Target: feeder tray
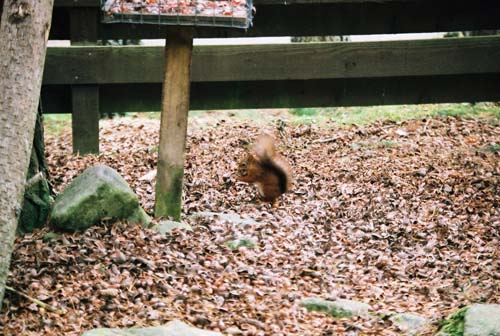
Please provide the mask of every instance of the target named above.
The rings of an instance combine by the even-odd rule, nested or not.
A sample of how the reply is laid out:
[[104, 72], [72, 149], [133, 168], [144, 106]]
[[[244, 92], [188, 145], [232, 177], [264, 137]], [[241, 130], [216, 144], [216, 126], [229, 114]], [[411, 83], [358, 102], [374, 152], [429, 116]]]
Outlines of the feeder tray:
[[102, 20], [105, 23], [124, 23], [147, 24], [174, 25], [203, 26], [212, 26], [242, 28], [246, 29], [251, 25], [252, 17], [252, 0], [101, 0]]

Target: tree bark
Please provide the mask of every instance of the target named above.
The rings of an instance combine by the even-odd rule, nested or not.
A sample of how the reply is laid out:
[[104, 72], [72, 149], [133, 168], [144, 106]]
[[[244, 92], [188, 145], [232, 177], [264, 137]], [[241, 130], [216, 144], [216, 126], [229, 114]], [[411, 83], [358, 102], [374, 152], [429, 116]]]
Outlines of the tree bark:
[[3, 299], [18, 218], [20, 214], [32, 144], [46, 51], [46, 47], [52, 15], [53, 0], [5, 0], [0, 23], [0, 177], [0, 306]]

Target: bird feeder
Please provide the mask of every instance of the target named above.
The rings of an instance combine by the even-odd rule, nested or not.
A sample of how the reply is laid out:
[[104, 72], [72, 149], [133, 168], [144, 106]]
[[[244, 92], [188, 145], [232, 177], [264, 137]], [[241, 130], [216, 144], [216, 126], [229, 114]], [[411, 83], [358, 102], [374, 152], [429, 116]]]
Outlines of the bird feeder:
[[247, 28], [251, 25], [252, 13], [252, 0], [102, 0], [102, 21], [106, 23], [126, 23], [145, 24], [203, 26], [211, 26], [235, 28]]

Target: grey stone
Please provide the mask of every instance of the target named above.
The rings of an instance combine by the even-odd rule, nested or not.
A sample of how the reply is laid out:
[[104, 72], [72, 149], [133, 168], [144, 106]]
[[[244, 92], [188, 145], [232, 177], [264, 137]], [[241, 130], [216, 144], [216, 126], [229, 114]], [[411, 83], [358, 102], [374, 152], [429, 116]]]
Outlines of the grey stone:
[[300, 305], [306, 308], [311, 311], [323, 312], [327, 314], [337, 318], [357, 316], [367, 315], [370, 309], [371, 309], [370, 305], [361, 302], [343, 299], [338, 299], [334, 301], [317, 298], [313, 297], [311, 298], [307, 298], [301, 301]]
[[417, 315], [405, 313], [400, 313], [402, 314], [397, 314], [393, 315], [390, 319], [400, 330], [404, 332], [408, 335], [416, 335], [430, 324], [430, 321], [424, 317]]
[[83, 333], [82, 336], [222, 336], [222, 334], [218, 332], [209, 331], [192, 327], [178, 320], [173, 320], [164, 326], [140, 328], [120, 329], [112, 328], [114, 329], [102, 328], [94, 329]]
[[103, 165], [97, 165], [86, 170], [72, 181], [72, 183], [56, 198], [51, 215], [51, 221], [57, 227], [66, 230], [84, 230], [106, 218], [127, 219], [132, 223], [139, 223], [143, 225], [148, 225], [151, 220], [140, 206], [137, 197], [124, 179], [115, 170]]
[[258, 224], [258, 222], [251, 218], [244, 218], [235, 213], [226, 213], [206, 212], [197, 212], [192, 215], [192, 217], [201, 217], [210, 219], [219, 218], [224, 221], [230, 222], [234, 225], [244, 227], [248, 225], [253, 225]]
[[467, 311], [465, 315], [464, 336], [500, 336], [500, 304], [473, 304]]
[[153, 226], [152, 225], [152, 230], [154, 230], [160, 233], [165, 234], [170, 234], [172, 230], [177, 229], [184, 229], [190, 231], [192, 231], [192, 227], [188, 224], [175, 221], [168, 220], [164, 220]]
[[241, 247], [251, 248], [251, 249], [256, 247], [257, 241], [256, 239], [252, 237], [247, 237], [249, 238], [241, 238], [233, 240], [226, 242], [226, 245], [234, 251], [239, 249]]

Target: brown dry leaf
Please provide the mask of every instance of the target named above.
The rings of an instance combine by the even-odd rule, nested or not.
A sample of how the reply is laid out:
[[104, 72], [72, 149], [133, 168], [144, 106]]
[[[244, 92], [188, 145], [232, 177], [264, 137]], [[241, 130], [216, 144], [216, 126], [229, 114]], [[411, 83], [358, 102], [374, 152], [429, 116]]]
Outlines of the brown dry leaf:
[[[49, 241], [42, 240], [47, 228], [17, 239], [8, 284], [67, 312], [65, 317], [39, 311], [23, 298], [7, 291], [0, 319], [0, 334], [76, 335], [89, 328], [145, 326], [180, 319], [200, 327], [236, 335], [399, 335], [388, 319], [375, 318], [339, 320], [317, 313], [309, 313], [298, 305], [304, 297], [344, 298], [368, 302], [378, 316], [398, 312], [411, 312], [438, 319], [461, 306], [475, 302], [499, 302], [500, 163], [499, 154], [481, 149], [500, 140], [500, 127], [483, 119], [435, 118], [397, 123], [377, 122], [370, 126], [344, 128], [320, 127], [314, 125], [285, 127], [279, 148], [292, 164], [296, 176], [294, 190], [283, 198], [277, 209], [255, 202], [255, 187], [236, 182], [233, 172], [246, 147], [263, 129], [254, 125], [230, 120], [199, 129], [189, 129], [183, 196], [183, 220], [195, 228], [192, 232], [177, 231], [169, 237], [123, 223], [103, 224], [82, 233], [62, 233], [60, 239]], [[130, 183], [147, 212], [152, 213], [154, 201], [154, 178], [150, 178], [156, 167], [159, 122], [153, 120], [119, 119], [101, 122], [101, 154], [82, 157], [71, 155], [71, 137], [68, 132], [57, 138], [47, 138], [47, 156], [55, 189], [59, 192], [82, 170], [99, 162], [115, 169]], [[220, 219], [194, 218], [189, 215], [199, 211], [232, 212], [257, 220], [259, 224], [240, 228]], [[258, 247], [231, 252], [224, 243], [236, 237], [256, 237]]]

